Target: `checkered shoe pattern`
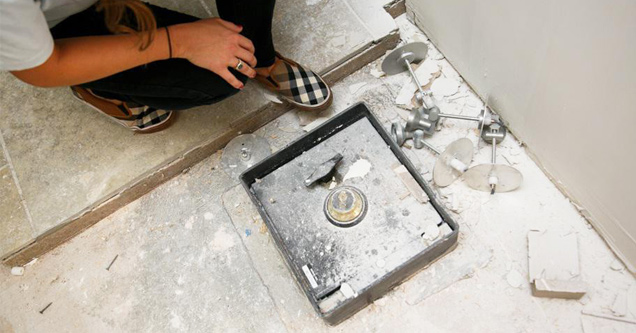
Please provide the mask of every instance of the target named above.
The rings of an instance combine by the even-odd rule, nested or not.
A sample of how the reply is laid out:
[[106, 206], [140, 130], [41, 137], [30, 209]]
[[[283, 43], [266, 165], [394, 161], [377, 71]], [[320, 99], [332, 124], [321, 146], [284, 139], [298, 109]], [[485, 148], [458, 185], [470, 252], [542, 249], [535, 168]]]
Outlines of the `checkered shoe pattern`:
[[160, 110], [146, 106], [130, 107], [125, 103], [118, 101], [103, 98], [96, 95], [89, 90], [81, 87], [73, 86], [71, 89], [75, 97], [89, 106], [103, 114], [109, 116], [110, 119], [127, 128], [140, 133], [151, 133], [168, 127], [174, 119], [172, 111]]
[[306, 110], [321, 110], [326, 108], [331, 104], [332, 98], [332, 92], [328, 86], [321, 77], [312, 71], [307, 69], [293, 61], [277, 54], [277, 57], [273, 69], [268, 77], [258, 76], [256, 79], [272, 91], [277, 93], [286, 100], [298, 108]]
[[[143, 107], [135, 108], [131, 108], [131, 111], [133, 111], [133, 114], [137, 113], [137, 119], [134, 120], [134, 126], [140, 129], [150, 128], [151, 126], [160, 124], [167, 119], [168, 119], [171, 114], [171, 111], [161, 110], [145, 106]], [[140, 110], [134, 110], [138, 108]]]
[[311, 71], [308, 71], [299, 65], [297, 66], [290, 66], [289, 64], [285, 63], [287, 70], [287, 79], [292, 98], [298, 103], [312, 105], [318, 105], [325, 101], [329, 96], [330, 91], [325, 83], [316, 74]]

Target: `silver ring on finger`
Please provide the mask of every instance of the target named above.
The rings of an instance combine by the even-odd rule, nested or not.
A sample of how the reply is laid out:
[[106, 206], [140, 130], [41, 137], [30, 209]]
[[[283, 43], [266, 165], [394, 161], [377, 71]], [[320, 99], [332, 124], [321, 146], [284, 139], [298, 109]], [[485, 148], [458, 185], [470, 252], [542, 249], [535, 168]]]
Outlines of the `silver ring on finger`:
[[235, 67], [236, 70], [239, 71], [243, 68], [244, 64], [241, 59], [238, 59], [238, 63]]

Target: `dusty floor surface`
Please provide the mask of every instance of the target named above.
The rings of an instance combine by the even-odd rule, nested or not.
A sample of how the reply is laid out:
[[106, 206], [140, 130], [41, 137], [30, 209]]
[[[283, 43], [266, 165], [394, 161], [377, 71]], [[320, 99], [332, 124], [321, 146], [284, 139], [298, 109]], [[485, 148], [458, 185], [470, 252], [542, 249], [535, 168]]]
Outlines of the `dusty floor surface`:
[[[471, 190], [461, 181], [437, 191], [460, 225], [459, 246], [452, 252], [340, 325], [329, 328], [318, 318], [287, 270], [259, 217], [241, 187], [219, 167], [220, 152], [214, 155], [102, 221], [71, 241], [27, 266], [23, 276], [12, 276], [7, 266], [0, 268], [0, 332], [110, 332], [114, 331], [189, 332], [369, 331], [388, 332], [635, 332], [636, 325], [582, 314], [587, 312], [630, 321], [636, 320], [636, 304], [628, 304], [627, 295], [636, 292], [636, 279], [625, 270], [595, 231], [528, 157], [523, 146], [509, 135], [498, 150], [499, 162], [516, 166], [524, 174], [524, 183], [517, 191], [492, 196]], [[335, 100], [331, 109], [318, 116], [291, 111], [258, 131], [277, 150], [304, 133], [302, 126], [363, 100], [388, 128], [390, 121], [406, 117], [407, 111], [395, 105], [395, 100], [408, 78], [406, 74], [377, 78], [378, 60], [334, 86]], [[527, 232], [538, 227], [578, 235], [582, 277], [590, 286], [582, 300], [563, 300], [532, 297], [527, 279]], [[444, 112], [476, 115], [483, 105], [441, 55], [433, 50], [429, 59], [442, 69], [432, 88]], [[440, 147], [465, 136], [477, 143], [475, 125], [469, 122], [446, 121], [442, 129], [428, 141]], [[404, 149], [429, 181], [435, 157], [426, 150]], [[398, 20], [405, 40], [426, 40], [401, 16]], [[472, 164], [487, 162], [490, 158], [490, 147], [483, 145]]]
[[[81, 212], [112, 196], [193, 148], [231, 131], [242, 116], [255, 115], [270, 103], [264, 89], [257, 84], [247, 84], [243, 92], [210, 106], [199, 107], [179, 113], [179, 121], [164, 131], [150, 135], [137, 135], [100, 114], [73, 98], [68, 88], [43, 89], [30, 86], [20, 81], [8, 73], [0, 73], [0, 86], [2, 90], [0, 101], [0, 195], [0, 215], [12, 216], [0, 226], [0, 257], [4, 257], [32, 242], [36, 238], [72, 220]], [[387, 0], [354, 0], [338, 1], [316, 0], [278, 0], [276, 8], [272, 33], [278, 52], [318, 72], [326, 72], [362, 51], [370, 48], [373, 42], [386, 36], [396, 28], [391, 16], [381, 7]], [[155, 4], [201, 17], [215, 16], [214, 0], [151, 0]]]

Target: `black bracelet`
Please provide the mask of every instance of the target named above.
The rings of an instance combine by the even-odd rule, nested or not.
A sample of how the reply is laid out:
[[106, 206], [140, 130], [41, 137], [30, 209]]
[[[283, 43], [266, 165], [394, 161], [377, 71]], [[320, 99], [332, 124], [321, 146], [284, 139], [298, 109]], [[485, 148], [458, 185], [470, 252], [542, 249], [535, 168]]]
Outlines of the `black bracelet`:
[[172, 59], [172, 48], [170, 35], [168, 27], [164, 27], [166, 31], [168, 44], [169, 48], [169, 59]]

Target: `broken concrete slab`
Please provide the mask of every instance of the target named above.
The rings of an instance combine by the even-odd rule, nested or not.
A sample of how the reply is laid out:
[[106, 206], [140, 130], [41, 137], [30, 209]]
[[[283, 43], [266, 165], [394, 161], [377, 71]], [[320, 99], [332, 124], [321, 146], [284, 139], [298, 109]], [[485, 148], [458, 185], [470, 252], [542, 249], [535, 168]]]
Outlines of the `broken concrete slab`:
[[585, 282], [581, 281], [580, 272], [580, 267], [578, 251], [578, 242], [577, 235], [573, 233], [564, 234], [554, 231], [531, 230], [528, 234], [528, 258], [529, 280], [532, 285], [533, 295], [539, 297], [573, 298], [576, 299], [581, 298], [585, 294], [586, 286]]

